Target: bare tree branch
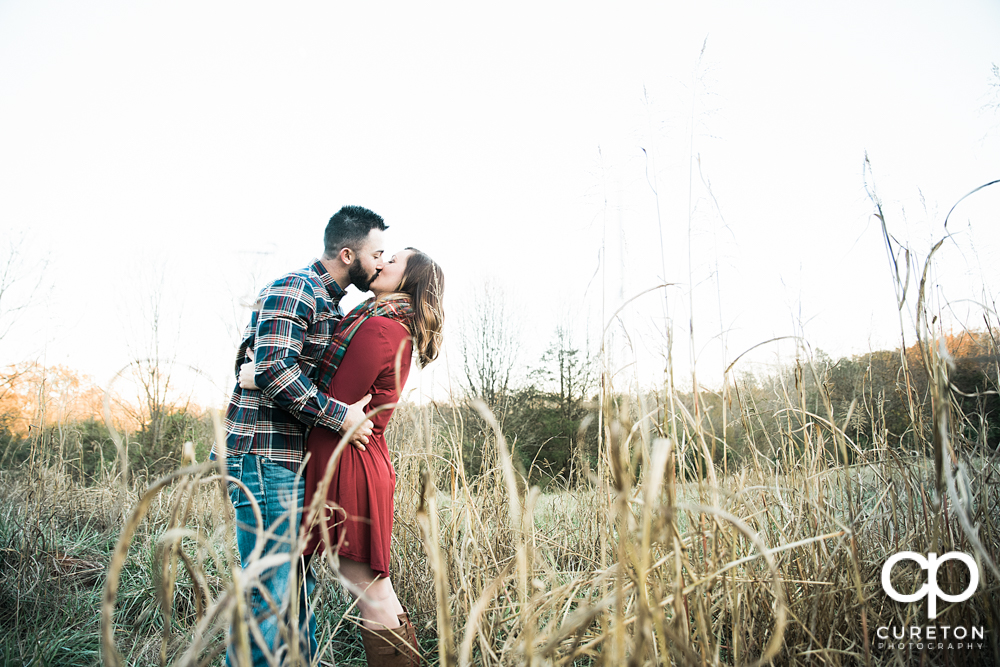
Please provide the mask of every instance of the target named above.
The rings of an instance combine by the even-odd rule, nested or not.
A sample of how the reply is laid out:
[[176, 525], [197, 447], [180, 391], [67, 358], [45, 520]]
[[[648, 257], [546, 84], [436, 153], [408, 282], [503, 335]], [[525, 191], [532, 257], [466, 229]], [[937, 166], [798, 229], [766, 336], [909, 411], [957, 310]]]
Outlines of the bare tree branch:
[[30, 263], [26, 254], [24, 236], [11, 236], [0, 250], [0, 341], [8, 334], [25, 310], [31, 306], [43, 282], [47, 262], [42, 261]]
[[498, 418], [504, 413], [511, 389], [512, 377], [521, 348], [513, 307], [509, 298], [500, 285], [492, 281], [485, 281], [476, 294], [471, 307], [462, 321], [460, 340], [462, 350], [465, 387], [470, 396], [482, 399]]

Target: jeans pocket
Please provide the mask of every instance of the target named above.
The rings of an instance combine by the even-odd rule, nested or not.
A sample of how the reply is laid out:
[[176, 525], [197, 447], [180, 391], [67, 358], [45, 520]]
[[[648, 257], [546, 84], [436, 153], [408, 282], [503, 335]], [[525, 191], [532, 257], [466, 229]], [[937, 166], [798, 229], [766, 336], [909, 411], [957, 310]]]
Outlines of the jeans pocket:
[[305, 485], [302, 477], [283, 465], [265, 457], [256, 457], [256, 467], [260, 480], [260, 487], [261, 501], [266, 507], [262, 507], [262, 512], [268, 525], [276, 522], [287, 527], [288, 511], [293, 508], [297, 510], [292, 517], [292, 524], [296, 525], [300, 517]]
[[238, 495], [241, 487], [236, 483], [237, 480], [242, 481], [242, 456], [236, 457], [227, 459], [227, 488], [230, 499], [234, 506], [238, 504]]

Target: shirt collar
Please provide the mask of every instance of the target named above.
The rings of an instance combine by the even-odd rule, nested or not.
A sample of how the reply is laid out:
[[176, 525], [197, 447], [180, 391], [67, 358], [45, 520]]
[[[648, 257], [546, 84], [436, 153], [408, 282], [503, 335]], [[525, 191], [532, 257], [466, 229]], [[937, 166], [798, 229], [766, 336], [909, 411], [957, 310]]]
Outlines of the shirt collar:
[[321, 260], [316, 260], [311, 267], [318, 276], [322, 285], [325, 287], [331, 299], [334, 303], [339, 305], [340, 301], [346, 293], [340, 286], [328, 271]]

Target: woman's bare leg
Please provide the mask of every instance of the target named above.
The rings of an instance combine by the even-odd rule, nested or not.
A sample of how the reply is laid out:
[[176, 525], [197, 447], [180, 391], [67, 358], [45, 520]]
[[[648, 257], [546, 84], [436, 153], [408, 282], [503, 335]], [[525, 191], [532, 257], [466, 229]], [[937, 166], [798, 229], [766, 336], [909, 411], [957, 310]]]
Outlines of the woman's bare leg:
[[398, 615], [405, 613], [396, 595], [390, 579], [378, 575], [371, 569], [370, 564], [339, 557], [340, 573], [350, 584], [348, 589], [351, 595], [358, 600], [358, 607], [365, 626], [374, 630], [380, 630], [384, 628], [395, 628], [400, 626]]

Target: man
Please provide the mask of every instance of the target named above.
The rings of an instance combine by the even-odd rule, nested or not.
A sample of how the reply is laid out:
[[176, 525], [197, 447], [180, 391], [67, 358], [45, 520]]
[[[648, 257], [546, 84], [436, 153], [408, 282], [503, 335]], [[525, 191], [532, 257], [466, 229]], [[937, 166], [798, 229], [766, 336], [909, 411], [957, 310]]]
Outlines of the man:
[[[364, 207], [345, 206], [330, 219], [325, 231], [323, 257], [312, 265], [281, 277], [263, 289], [236, 356], [236, 376], [251, 350], [256, 368], [254, 380], [260, 390], [235, 389], [226, 414], [226, 455], [229, 476], [241, 483], [229, 485], [237, 523], [237, 540], [243, 568], [256, 545], [257, 520], [249, 494], [256, 500], [265, 530], [274, 532], [258, 556], [289, 552], [300, 521], [305, 485], [300, 470], [308, 429], [318, 425], [346, 435], [357, 426], [351, 442], [363, 448], [372, 425], [363, 411], [370, 396], [349, 407], [320, 392], [314, 384], [316, 368], [343, 313], [339, 304], [349, 283], [364, 292], [383, 266], [383, 232], [387, 227], [381, 217]], [[268, 664], [267, 656], [289, 651], [282, 628], [288, 623], [274, 610], [288, 611], [290, 562], [265, 571], [251, 591], [249, 613], [255, 618], [261, 634], [250, 631], [250, 648], [254, 667]], [[305, 635], [300, 651], [310, 656], [316, 652], [315, 620], [305, 609], [306, 598], [314, 582], [308, 566], [302, 562], [297, 582], [305, 581], [306, 591], [298, 594], [299, 633]], [[234, 664], [239, 637], [231, 637], [226, 664]]]

